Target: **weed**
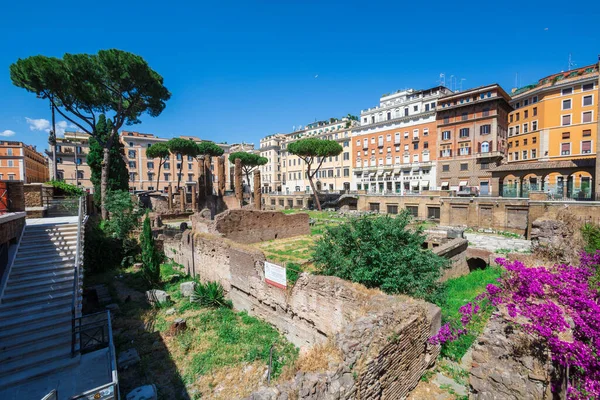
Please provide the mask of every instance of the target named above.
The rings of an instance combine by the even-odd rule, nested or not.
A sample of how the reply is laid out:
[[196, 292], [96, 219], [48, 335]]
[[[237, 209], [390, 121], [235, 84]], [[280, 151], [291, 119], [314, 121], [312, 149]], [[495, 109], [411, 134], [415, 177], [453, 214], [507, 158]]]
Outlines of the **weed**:
[[435, 370], [434, 369], [430, 369], [426, 371], [425, 372], [421, 377], [421, 381], [425, 382], [429, 382], [435, 374]]
[[199, 304], [205, 307], [215, 307], [213, 308], [221, 307], [232, 308], [232, 304], [230, 300], [226, 300], [225, 297], [224, 290], [221, 284], [217, 282], [207, 282], [205, 283], [198, 283], [195, 288], [193, 293], [190, 298], [190, 302]]

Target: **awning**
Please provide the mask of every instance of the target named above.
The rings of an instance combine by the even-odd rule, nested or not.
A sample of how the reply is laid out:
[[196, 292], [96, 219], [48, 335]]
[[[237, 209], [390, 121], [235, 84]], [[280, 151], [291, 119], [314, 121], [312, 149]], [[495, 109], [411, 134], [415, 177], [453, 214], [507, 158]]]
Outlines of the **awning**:
[[387, 170], [384, 174], [384, 176], [389, 176], [390, 174], [389, 170], [388, 172]]
[[449, 182], [447, 181], [443, 181], [445, 182], [441, 182], [441, 186], [444, 187], [445, 187], [449, 186]]
[[417, 181], [412, 181], [411, 183], [412, 187], [417, 187], [418, 189], [419, 185], [419, 182], [421, 181], [415, 180]]
[[430, 183], [429, 181], [421, 181], [421, 186], [422, 188], [429, 187]]
[[466, 186], [468, 185], [468, 181], [460, 181], [459, 186]]
[[374, 175], [377, 173], [373, 172], [369, 174], [369, 178], [370, 177], [376, 176]]
[[383, 170], [379, 170], [377, 174], [380, 176], [384, 174], [384, 171]]

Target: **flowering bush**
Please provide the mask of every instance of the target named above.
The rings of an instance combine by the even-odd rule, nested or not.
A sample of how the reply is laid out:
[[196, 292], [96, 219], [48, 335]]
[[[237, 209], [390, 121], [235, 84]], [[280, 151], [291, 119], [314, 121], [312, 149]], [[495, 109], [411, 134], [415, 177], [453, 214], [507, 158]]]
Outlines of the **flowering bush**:
[[489, 304], [496, 306], [503, 305], [512, 319], [526, 332], [540, 338], [550, 352], [553, 361], [565, 369], [569, 375], [567, 393], [569, 399], [600, 399], [600, 307], [597, 289], [593, 279], [600, 261], [600, 250], [594, 254], [581, 254], [580, 266], [558, 265], [551, 267], [527, 267], [519, 261], [510, 262], [501, 258], [495, 261], [506, 269], [498, 285], [489, 284], [485, 292], [478, 296], [473, 303], [468, 303], [460, 308], [462, 326], [458, 328], [445, 324], [435, 336], [430, 339], [433, 344], [440, 344], [454, 340], [468, 331], [468, 326], [481, 309]]

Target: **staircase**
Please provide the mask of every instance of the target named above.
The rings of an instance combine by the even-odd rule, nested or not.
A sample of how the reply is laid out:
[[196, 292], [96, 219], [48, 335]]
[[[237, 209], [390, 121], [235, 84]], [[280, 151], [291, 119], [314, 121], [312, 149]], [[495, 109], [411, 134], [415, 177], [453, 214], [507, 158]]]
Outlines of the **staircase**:
[[[78, 217], [65, 217], [40, 220], [45, 223], [33, 225], [28, 221], [7, 279], [6, 286], [0, 302], [0, 389], [2, 389], [77, 364], [79, 360], [78, 349], [72, 349], [72, 324], [74, 311], [80, 316], [81, 292], [81, 279], [76, 280], [75, 272], [82, 269], [75, 268], [78, 236]], [[74, 286], [79, 286], [76, 291]]]

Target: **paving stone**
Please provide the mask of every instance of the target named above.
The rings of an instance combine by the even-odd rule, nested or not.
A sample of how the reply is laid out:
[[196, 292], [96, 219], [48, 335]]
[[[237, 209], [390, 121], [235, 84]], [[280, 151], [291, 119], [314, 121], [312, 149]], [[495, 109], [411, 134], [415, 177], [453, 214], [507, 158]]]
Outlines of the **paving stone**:
[[134, 348], [119, 353], [117, 362], [120, 369], [126, 369], [140, 362], [140, 358], [138, 353], [136, 349]]

